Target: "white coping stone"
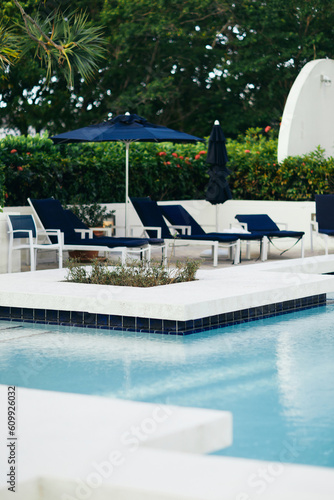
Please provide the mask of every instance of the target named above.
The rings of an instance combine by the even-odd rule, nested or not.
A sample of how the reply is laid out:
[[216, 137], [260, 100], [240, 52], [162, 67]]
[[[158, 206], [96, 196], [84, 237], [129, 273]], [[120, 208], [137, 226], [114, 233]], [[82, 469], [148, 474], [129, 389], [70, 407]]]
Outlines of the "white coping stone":
[[[16, 450], [19, 497], [27, 499], [24, 484], [38, 477], [52, 477], [65, 478], [74, 480], [78, 477], [84, 478], [96, 469], [92, 463], [101, 464], [110, 458], [113, 452], [120, 458], [114, 461], [125, 463], [142, 461], [139, 451], [143, 447], [158, 448], [180, 452], [197, 453], [205, 453], [230, 446], [232, 442], [232, 416], [230, 412], [192, 408], [186, 408], [92, 396], [27, 389], [18, 387], [16, 397], [17, 406], [16, 410], [17, 432]], [[0, 499], [7, 498], [6, 489], [6, 475], [2, 473], [9, 470], [7, 441], [7, 386], [0, 386], [0, 471]], [[147, 461], [146, 467], [150, 466], [150, 452]]]
[[[18, 464], [15, 494], [7, 490], [5, 474], [1, 473], [0, 500], [77, 500], [277, 500], [332, 500], [334, 491], [334, 469], [284, 464], [284, 449], [282, 445], [282, 462], [273, 463], [261, 461], [212, 456], [202, 456], [196, 453], [210, 450], [214, 441], [216, 446], [227, 445], [231, 440], [231, 417], [228, 412], [174, 407], [88, 396], [17, 388], [17, 439], [16, 447]], [[7, 437], [7, 387], [0, 385], [0, 428], [1, 436], [0, 459], [1, 471], [7, 471], [7, 450], [4, 444]], [[136, 440], [142, 443], [138, 448], [133, 440], [129, 441], [129, 435], [133, 436], [133, 425], [139, 427], [144, 437]], [[156, 439], [160, 440], [160, 449], [150, 448]], [[156, 427], [148, 426], [148, 420], [156, 421]], [[181, 436], [188, 433], [190, 438], [188, 442]]]
[[334, 271], [334, 255], [328, 255], [282, 261], [268, 262], [246, 266], [236, 266], [212, 270], [198, 270], [198, 281], [168, 285], [151, 288], [143, 288], [77, 284], [63, 281], [68, 271], [64, 269], [0, 275], [0, 305], [5, 306], [59, 310], [67, 310], [135, 317], [146, 317], [184, 321], [274, 303], [320, 294], [334, 292], [334, 276], [327, 276], [316, 274]]

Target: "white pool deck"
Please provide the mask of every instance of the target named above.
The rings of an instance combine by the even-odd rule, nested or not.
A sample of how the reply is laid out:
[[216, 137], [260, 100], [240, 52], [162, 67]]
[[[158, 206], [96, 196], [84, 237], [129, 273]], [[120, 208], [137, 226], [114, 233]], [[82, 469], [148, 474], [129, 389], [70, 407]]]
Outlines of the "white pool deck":
[[309, 257], [304, 259], [289, 259], [242, 266], [231, 266], [218, 269], [200, 269], [197, 275], [198, 281], [148, 288], [122, 287], [77, 284], [64, 281], [67, 274], [67, 269], [55, 269], [43, 271], [7, 274], [0, 275], [0, 304], [4, 306], [75, 311], [126, 316], [146, 317], [184, 321], [274, 303], [330, 292], [334, 292], [334, 276], [325, 276], [321, 273], [334, 272], [334, 255]]
[[[105, 398], [18, 388], [17, 392], [16, 493], [7, 490], [6, 479], [9, 467], [8, 460], [7, 403], [7, 387], [0, 385], [0, 500], [35, 500], [260, 500], [334, 500], [334, 469], [286, 464], [286, 452], [282, 442], [282, 462], [273, 463], [208, 455], [204, 454], [229, 445], [232, 438], [232, 419], [228, 412], [164, 406]], [[84, 285], [63, 282], [64, 270], [53, 270], [0, 275], [0, 305], [5, 306], [86, 311], [90, 312], [184, 320], [319, 294], [334, 292], [334, 277], [323, 273], [334, 272], [334, 256], [317, 256], [306, 258], [199, 271], [198, 281], [149, 289]]]

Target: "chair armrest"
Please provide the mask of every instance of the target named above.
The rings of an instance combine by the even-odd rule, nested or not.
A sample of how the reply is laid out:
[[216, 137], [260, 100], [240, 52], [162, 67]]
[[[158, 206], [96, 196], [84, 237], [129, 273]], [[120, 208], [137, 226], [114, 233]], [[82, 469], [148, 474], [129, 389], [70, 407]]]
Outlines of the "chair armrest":
[[74, 231], [81, 234], [81, 239], [85, 239], [85, 235], [88, 234], [90, 239], [92, 237], [92, 233], [90, 229], [81, 229], [75, 228]]
[[26, 237], [29, 237], [30, 233], [32, 236], [32, 230], [22, 229], [18, 229], [16, 230], [12, 230], [7, 232], [10, 233], [26, 233], [29, 235]]
[[157, 232], [156, 238], [161, 238], [161, 231], [162, 231], [161, 227], [149, 226], [144, 226], [144, 230], [146, 231], [148, 230], [152, 230]]
[[131, 235], [133, 235], [133, 229], [135, 228], [139, 228], [145, 231], [142, 234], [144, 238], [147, 238], [148, 236], [143, 234], [148, 230], [153, 230], [157, 232], [157, 234], [156, 238], [161, 238], [161, 227], [149, 226], [139, 226], [135, 225], [137, 226], [130, 226]]
[[28, 235], [23, 237], [29, 239], [30, 243], [34, 242], [33, 241], [32, 230], [20, 229], [16, 230], [7, 231], [9, 232], [7, 233], [12, 235], [15, 233], [28, 233], [26, 234]]
[[191, 226], [189, 225], [172, 225], [168, 227], [177, 231], [177, 230], [181, 230], [181, 234], [184, 235], [191, 235]]
[[282, 226], [284, 230], [287, 230], [288, 228], [288, 223], [280, 222], [276, 222], [275, 220], [275, 224], [278, 226]]
[[63, 244], [63, 233], [58, 229], [38, 229], [37, 232], [37, 240], [39, 235], [52, 236], [57, 236], [58, 245], [59, 244]]
[[316, 220], [312, 220], [310, 224], [310, 227], [311, 231], [319, 232], [319, 226], [317, 221]]
[[239, 222], [236, 218], [235, 221], [229, 224], [230, 229], [234, 227], [238, 227], [238, 226], [245, 230], [246, 231], [248, 231], [248, 224], [246, 223]]

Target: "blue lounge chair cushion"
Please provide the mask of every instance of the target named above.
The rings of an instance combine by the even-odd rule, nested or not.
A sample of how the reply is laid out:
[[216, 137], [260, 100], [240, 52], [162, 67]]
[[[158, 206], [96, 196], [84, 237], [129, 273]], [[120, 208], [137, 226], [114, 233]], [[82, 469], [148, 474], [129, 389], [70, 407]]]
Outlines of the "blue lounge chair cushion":
[[266, 214], [252, 214], [250, 215], [237, 215], [235, 216], [238, 221], [242, 223], [246, 223], [248, 231], [253, 232], [253, 231], [264, 232], [278, 232], [280, 231], [278, 227], [272, 219]]
[[247, 224], [247, 229], [253, 233], [262, 234], [262, 236], [275, 237], [283, 238], [284, 237], [301, 238], [305, 233], [301, 231], [280, 230], [273, 220], [266, 214], [252, 214], [250, 215], [235, 215], [236, 218], [239, 222]]
[[[154, 227], [161, 228], [161, 237], [164, 238], [169, 239], [173, 237], [163, 217], [159, 207], [156, 201], [154, 201], [149, 198], [131, 198], [131, 201], [136, 211], [144, 226]], [[154, 230], [146, 230], [147, 234], [152, 238], [156, 237], [157, 232]]]
[[32, 215], [9, 215], [13, 231], [25, 230], [22, 232], [13, 232], [13, 239], [22, 238], [28, 238], [27, 230], [32, 232], [32, 237], [35, 238], [36, 236], [36, 229], [34, 221]]
[[[30, 199], [33, 205], [40, 218], [43, 225], [46, 229], [60, 229], [64, 234], [64, 241], [65, 245], [103, 246], [106, 246], [112, 248], [124, 246], [129, 247], [138, 247], [149, 243], [149, 239], [131, 238], [97, 237], [89, 238], [88, 233], [83, 240], [80, 234], [73, 229], [77, 228], [77, 221], [74, 225], [74, 221], [78, 218], [72, 213], [70, 213], [62, 208], [62, 206], [58, 200], [51, 198], [46, 199]], [[153, 243], [158, 244], [163, 243], [163, 240], [156, 239]], [[80, 230], [88, 227], [85, 224], [81, 222]], [[51, 236], [50, 239], [55, 238]]]
[[[204, 230], [189, 213], [182, 205], [158, 205], [166, 219], [173, 225], [178, 226], [191, 226], [191, 237], [196, 237], [198, 239], [218, 240], [223, 242], [234, 241], [238, 239], [245, 240], [253, 240], [262, 239], [263, 235], [262, 233], [255, 232], [251, 234], [243, 233], [220, 233], [214, 232], [206, 233]], [[179, 237], [185, 239], [184, 235]]]
[[[191, 235], [204, 235], [207, 233], [203, 229], [182, 205], [160, 205], [159, 207], [163, 215], [171, 224], [176, 226], [178, 225], [191, 226]], [[181, 234], [181, 229], [177, 231]]]
[[[333, 213], [334, 201], [334, 195], [331, 194], [327, 195], [315, 195], [316, 211], [316, 220], [318, 223], [319, 228], [319, 232], [330, 235], [334, 234], [334, 217]], [[333, 231], [333, 233], [330, 232]]]

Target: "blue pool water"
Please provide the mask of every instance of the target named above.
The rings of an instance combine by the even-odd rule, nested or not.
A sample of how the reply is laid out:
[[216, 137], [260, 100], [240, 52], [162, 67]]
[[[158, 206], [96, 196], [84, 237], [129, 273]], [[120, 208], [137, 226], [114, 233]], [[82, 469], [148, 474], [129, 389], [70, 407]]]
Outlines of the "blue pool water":
[[0, 384], [76, 393], [91, 394], [142, 401], [227, 410], [234, 414], [234, 442], [231, 447], [217, 453], [223, 455], [334, 467], [334, 306], [319, 308], [183, 337], [131, 333], [0, 322]]

